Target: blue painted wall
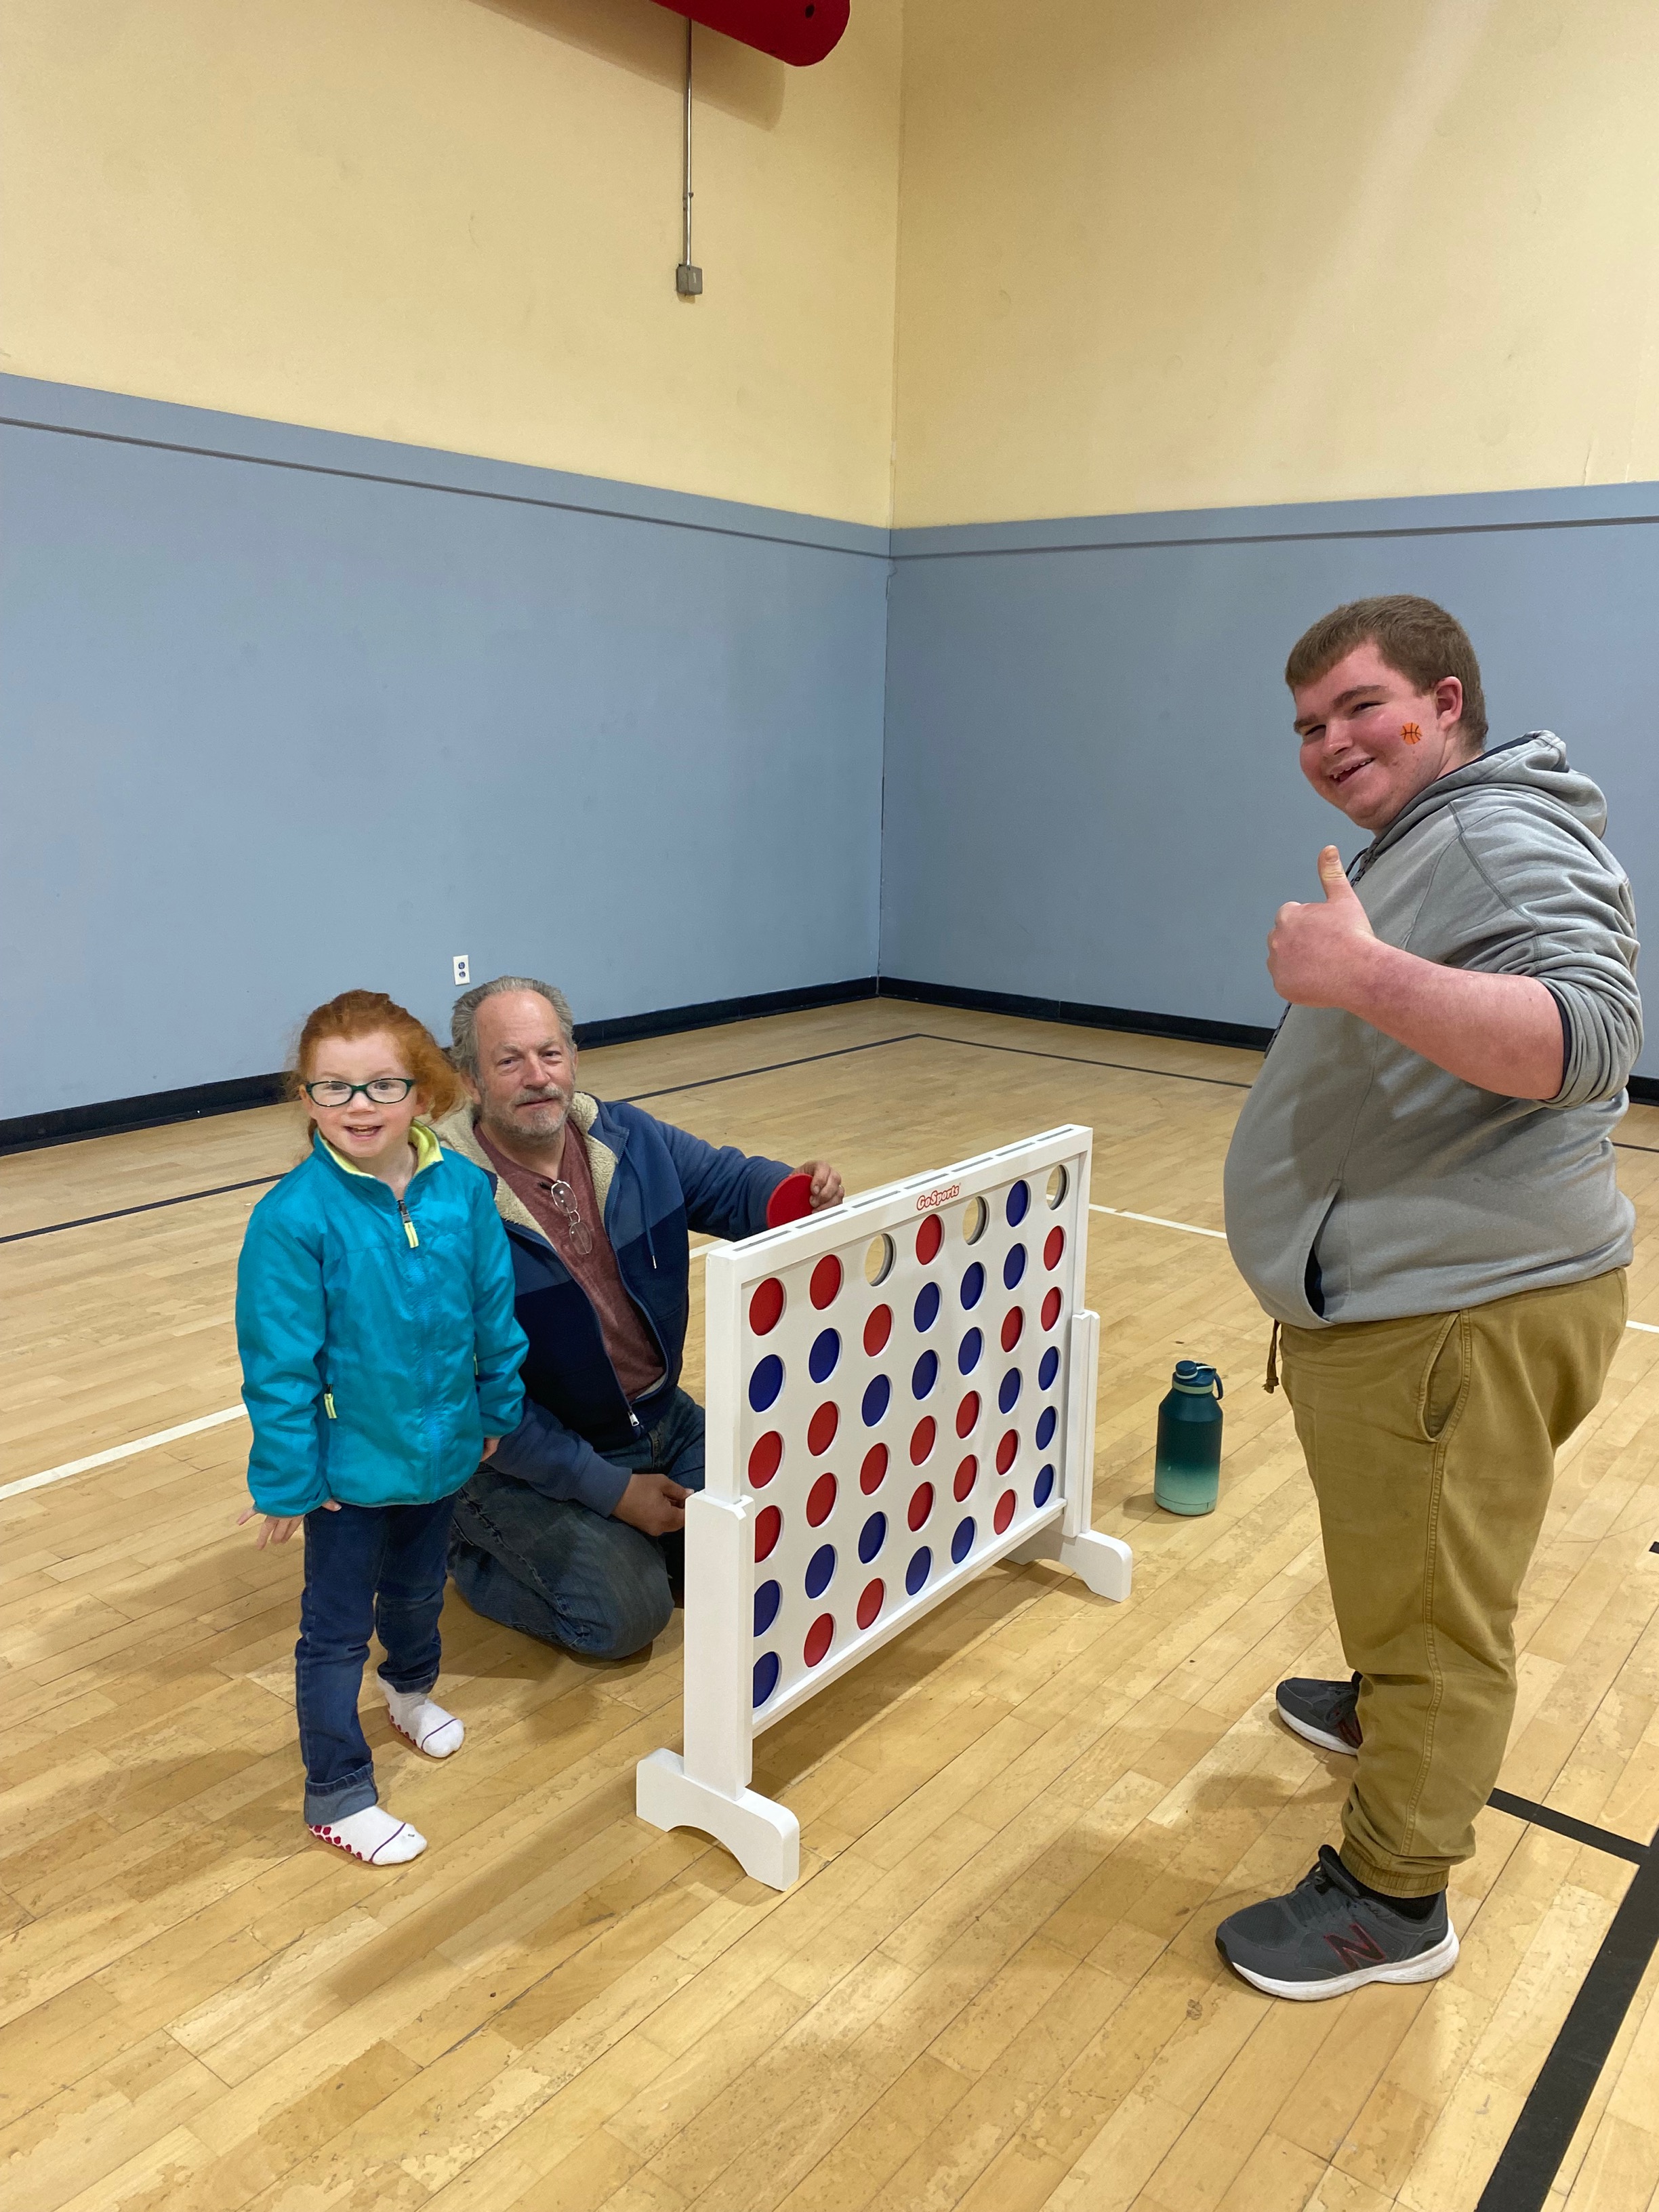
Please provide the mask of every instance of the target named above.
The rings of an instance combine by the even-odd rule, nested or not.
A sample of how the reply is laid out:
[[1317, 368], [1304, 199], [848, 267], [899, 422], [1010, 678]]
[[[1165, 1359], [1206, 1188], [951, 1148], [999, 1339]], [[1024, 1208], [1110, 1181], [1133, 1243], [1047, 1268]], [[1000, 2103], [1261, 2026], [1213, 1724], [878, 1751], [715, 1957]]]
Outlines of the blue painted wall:
[[[1365, 839], [1312, 794], [1299, 775], [1281, 666], [1306, 623], [1343, 600], [1382, 591], [1418, 591], [1448, 605], [1469, 628], [1483, 665], [1494, 738], [1550, 726], [1609, 795], [1611, 842], [1630, 872], [1640, 914], [1659, 927], [1659, 771], [1650, 667], [1659, 582], [1659, 487], [1638, 486], [895, 532], [890, 599], [881, 967], [884, 975], [1230, 1022], [1273, 1024], [1282, 1010], [1264, 971], [1263, 942], [1279, 902], [1316, 896], [1314, 855], [1328, 841], [1350, 855]], [[1659, 1074], [1659, 1018], [1642, 1069]]]
[[[357, 981], [389, 988], [444, 1032], [455, 951], [481, 976], [519, 967], [562, 981], [585, 1020], [883, 975], [1221, 1022], [1273, 1023], [1261, 943], [1279, 901], [1312, 896], [1317, 847], [1361, 842], [1300, 780], [1279, 670], [1298, 630], [1340, 599], [1386, 589], [1425, 591], [1461, 614], [1482, 654], [1495, 736], [1553, 726], [1610, 795], [1612, 834], [1644, 913], [1659, 914], [1659, 797], [1647, 659], [1659, 580], [1659, 489], [1632, 487], [888, 532], [52, 385], [0, 377], [0, 940], [6, 1011], [0, 1118], [257, 1073], [282, 1064], [293, 1024], [319, 1000]], [[1659, 1022], [1642, 1069], [1659, 1074]]]
[[0, 729], [3, 733], [0, 932], [6, 1011], [0, 1118], [256, 1073], [283, 1065], [293, 1027], [313, 1003], [355, 983], [387, 988], [446, 1034], [453, 953], [468, 953], [475, 978], [522, 969], [563, 982], [581, 1019], [870, 976], [877, 967], [887, 533], [880, 531], [11, 378], [0, 382]]

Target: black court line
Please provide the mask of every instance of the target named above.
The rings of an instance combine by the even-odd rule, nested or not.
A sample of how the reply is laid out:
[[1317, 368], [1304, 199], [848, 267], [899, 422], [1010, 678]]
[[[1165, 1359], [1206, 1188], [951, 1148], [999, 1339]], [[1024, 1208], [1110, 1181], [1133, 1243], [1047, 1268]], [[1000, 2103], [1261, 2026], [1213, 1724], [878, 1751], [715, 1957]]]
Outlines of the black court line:
[[1503, 1790], [1493, 1790], [1487, 1802], [1492, 1808], [1532, 1825], [1550, 1829], [1573, 1840], [1640, 1865], [1646, 1859], [1650, 1847], [1540, 1803], [1515, 1796]]
[[[893, 1036], [697, 1079], [644, 1093], [625, 1095], [617, 1103], [641, 1103], [749, 1078], [910, 1042], [927, 1041], [967, 1045], [974, 1048], [1056, 1060], [1079, 1065], [1206, 1084], [1227, 1083], [1225, 1079], [1090, 1059], [958, 1038], [930, 1032], [906, 1032]], [[229, 1185], [181, 1194], [178, 1196], [0, 1236], [0, 1245], [86, 1226], [279, 1181], [286, 1170]], [[1228, 1082], [1227, 1087], [1250, 1087]]]
[[0, 1237], [0, 1245], [168, 1207], [211, 1196], [262, 1186], [279, 1181], [288, 1170], [228, 1185], [183, 1194], [171, 1198], [46, 1225]]
[[1583, 2115], [1659, 1942], [1659, 1833], [1648, 1846], [1639, 1847], [1640, 1863], [1483, 2191], [1475, 2212], [1541, 2212]]

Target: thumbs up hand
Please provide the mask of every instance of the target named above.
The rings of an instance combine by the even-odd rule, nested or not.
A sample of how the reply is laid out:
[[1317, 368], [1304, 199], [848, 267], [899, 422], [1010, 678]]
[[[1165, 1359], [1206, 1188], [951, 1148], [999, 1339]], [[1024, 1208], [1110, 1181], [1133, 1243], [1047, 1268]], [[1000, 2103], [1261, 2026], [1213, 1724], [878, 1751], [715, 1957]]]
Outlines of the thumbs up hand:
[[1320, 902], [1287, 902], [1279, 908], [1267, 941], [1267, 965], [1278, 994], [1294, 1005], [1345, 1007], [1352, 1011], [1364, 994], [1364, 979], [1377, 942], [1361, 902], [1346, 878], [1337, 848], [1328, 845], [1319, 855], [1318, 870], [1324, 896]]

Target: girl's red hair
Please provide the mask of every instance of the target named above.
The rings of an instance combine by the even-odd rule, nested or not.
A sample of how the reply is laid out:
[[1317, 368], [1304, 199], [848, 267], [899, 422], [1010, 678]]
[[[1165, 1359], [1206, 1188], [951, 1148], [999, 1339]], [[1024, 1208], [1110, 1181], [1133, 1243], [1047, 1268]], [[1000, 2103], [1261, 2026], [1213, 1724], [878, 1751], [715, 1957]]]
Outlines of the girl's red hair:
[[425, 1118], [436, 1121], [454, 1109], [468, 1095], [465, 1085], [432, 1035], [416, 1018], [383, 993], [356, 989], [343, 993], [308, 1014], [300, 1034], [290, 1084], [292, 1095], [303, 1101], [302, 1084], [309, 1079], [318, 1047], [331, 1039], [354, 1039], [384, 1032], [396, 1042], [406, 1067], [425, 1094]]

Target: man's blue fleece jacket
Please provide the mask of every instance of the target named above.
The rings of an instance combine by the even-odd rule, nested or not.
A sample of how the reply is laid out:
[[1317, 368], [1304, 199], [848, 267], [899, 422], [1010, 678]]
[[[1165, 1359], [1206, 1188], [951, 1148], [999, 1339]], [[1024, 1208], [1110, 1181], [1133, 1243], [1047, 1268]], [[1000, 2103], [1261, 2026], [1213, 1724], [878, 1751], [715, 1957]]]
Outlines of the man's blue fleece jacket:
[[708, 1144], [628, 1103], [602, 1103], [578, 1091], [573, 1102], [567, 1141], [585, 1140], [604, 1223], [624, 1286], [660, 1350], [665, 1374], [655, 1388], [629, 1406], [608, 1357], [594, 1308], [528, 1211], [491, 1168], [476, 1138], [471, 1105], [437, 1125], [441, 1142], [490, 1173], [514, 1257], [516, 1316], [530, 1346], [521, 1371], [526, 1396], [523, 1419], [498, 1447], [490, 1468], [555, 1499], [574, 1500], [608, 1516], [623, 1495], [629, 1476], [601, 1455], [636, 1445], [662, 1417], [679, 1382], [689, 1306], [690, 1231], [735, 1241], [764, 1229], [769, 1195], [791, 1170], [781, 1163]]

